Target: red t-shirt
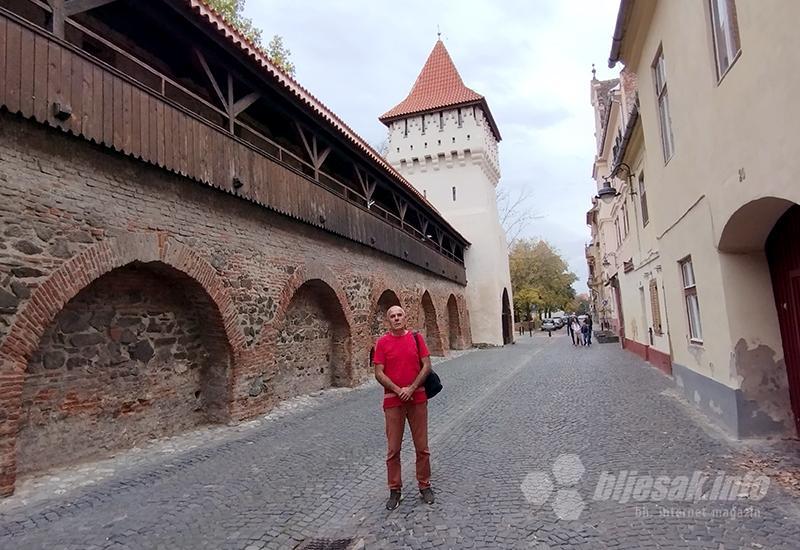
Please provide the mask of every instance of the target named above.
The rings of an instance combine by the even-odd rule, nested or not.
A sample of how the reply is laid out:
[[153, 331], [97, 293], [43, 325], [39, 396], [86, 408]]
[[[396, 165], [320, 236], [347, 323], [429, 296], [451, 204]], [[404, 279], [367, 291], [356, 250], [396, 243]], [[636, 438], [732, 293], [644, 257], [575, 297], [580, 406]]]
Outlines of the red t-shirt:
[[[420, 359], [430, 355], [423, 336], [417, 333], [417, 338], [419, 345], [419, 355], [414, 340], [414, 334], [408, 330], [404, 336], [397, 336], [387, 333], [377, 341], [373, 358], [374, 364], [383, 364], [385, 374], [395, 384], [400, 387], [407, 387], [413, 383], [420, 371]], [[384, 409], [401, 406], [403, 402], [398, 396], [389, 390], [384, 388], [384, 398], [383, 405]], [[427, 401], [424, 387], [420, 387], [413, 394], [412, 402], [416, 404]]]

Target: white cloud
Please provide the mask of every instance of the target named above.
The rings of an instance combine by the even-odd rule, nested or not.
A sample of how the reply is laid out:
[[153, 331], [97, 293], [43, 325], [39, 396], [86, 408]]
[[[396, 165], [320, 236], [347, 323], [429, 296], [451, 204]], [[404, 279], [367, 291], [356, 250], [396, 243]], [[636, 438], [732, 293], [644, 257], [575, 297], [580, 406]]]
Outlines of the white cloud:
[[375, 0], [327, 0], [323, 2], [276, 0], [249, 0], [245, 12], [268, 37], [279, 33], [291, 50], [299, 81], [372, 144], [381, 142], [387, 133], [377, 117], [405, 98], [435, 42], [438, 24], [446, 45], [467, 86], [486, 96], [504, 139], [500, 144], [502, 185], [533, 188], [533, 196], [528, 207], [540, 215], [525, 234], [546, 238], [560, 250], [579, 279], [575, 289], [585, 293], [587, 273], [582, 244], [589, 239], [584, 216], [595, 188], [590, 176], [594, 152], [593, 115], [588, 96], [592, 62], [597, 65], [599, 79], [615, 76], [605, 68], [619, 0], [462, 0], [387, 2]]

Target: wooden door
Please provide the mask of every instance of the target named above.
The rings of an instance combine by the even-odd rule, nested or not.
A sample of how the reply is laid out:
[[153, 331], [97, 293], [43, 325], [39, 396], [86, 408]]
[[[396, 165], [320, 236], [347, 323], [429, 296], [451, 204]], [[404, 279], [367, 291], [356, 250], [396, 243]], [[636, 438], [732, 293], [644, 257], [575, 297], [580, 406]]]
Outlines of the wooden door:
[[776, 224], [767, 240], [766, 251], [771, 273], [776, 306], [780, 327], [791, 401], [797, 431], [800, 435], [800, 206], [795, 205], [788, 210]]

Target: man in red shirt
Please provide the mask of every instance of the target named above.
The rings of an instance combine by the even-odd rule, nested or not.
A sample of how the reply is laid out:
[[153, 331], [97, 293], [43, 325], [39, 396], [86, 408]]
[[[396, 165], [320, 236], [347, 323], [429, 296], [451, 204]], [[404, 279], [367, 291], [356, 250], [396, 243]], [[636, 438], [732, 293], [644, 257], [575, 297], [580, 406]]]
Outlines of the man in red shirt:
[[416, 453], [416, 475], [422, 500], [429, 505], [435, 503], [431, 486], [430, 454], [428, 446], [427, 398], [424, 388], [424, 382], [431, 369], [429, 352], [423, 337], [407, 330], [405, 311], [399, 306], [393, 306], [386, 312], [390, 331], [377, 340], [373, 359], [375, 377], [384, 388], [383, 406], [385, 419], [388, 450], [386, 463], [390, 493], [386, 506], [390, 510], [397, 508], [401, 499], [402, 480], [400, 454], [406, 418], [409, 424]]

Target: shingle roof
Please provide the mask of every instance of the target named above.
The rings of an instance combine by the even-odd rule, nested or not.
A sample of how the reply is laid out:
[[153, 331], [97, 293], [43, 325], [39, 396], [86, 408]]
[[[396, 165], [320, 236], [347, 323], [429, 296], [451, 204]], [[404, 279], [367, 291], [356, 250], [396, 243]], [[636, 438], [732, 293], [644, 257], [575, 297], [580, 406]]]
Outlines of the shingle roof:
[[408, 95], [403, 101], [381, 116], [379, 120], [385, 124], [397, 119], [416, 114], [440, 110], [444, 108], [468, 105], [481, 104], [491, 126], [496, 138], [500, 140], [499, 132], [484, 97], [465, 85], [446, 48], [441, 40], [437, 40], [435, 45]]
[[317, 98], [290, 76], [274, 64], [265, 53], [228, 22], [204, 0], [174, 0], [188, 6], [190, 10], [241, 50], [243, 55], [259, 65], [266, 74], [288, 90], [314, 112], [318, 117], [326, 122], [384, 169], [400, 187], [417, 198], [419, 202], [425, 204], [429, 209], [440, 217], [439, 223], [446, 227], [465, 244], [469, 246], [469, 241], [448, 222], [442, 215], [423, 195], [340, 118]]

